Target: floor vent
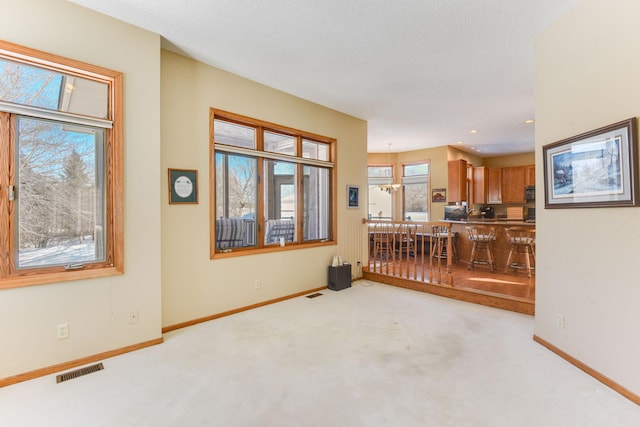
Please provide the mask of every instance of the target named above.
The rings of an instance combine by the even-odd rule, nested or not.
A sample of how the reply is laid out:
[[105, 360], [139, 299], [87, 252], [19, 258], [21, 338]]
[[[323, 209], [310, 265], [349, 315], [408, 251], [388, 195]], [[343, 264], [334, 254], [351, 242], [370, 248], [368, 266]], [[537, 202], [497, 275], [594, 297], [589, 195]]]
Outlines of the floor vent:
[[305, 296], [308, 298], [313, 298], [324, 295], [321, 293], [315, 293], [313, 294]]
[[82, 368], [62, 374], [56, 376], [56, 382], [59, 383], [73, 379], [82, 376], [99, 371], [105, 369], [102, 363], [97, 364], [93, 365]]

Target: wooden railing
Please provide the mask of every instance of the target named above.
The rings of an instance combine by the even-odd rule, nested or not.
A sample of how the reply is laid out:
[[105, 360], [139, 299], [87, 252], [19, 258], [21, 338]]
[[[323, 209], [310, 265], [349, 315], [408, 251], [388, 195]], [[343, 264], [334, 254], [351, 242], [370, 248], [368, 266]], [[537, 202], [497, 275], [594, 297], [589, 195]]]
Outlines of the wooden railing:
[[362, 221], [368, 236], [369, 254], [368, 263], [364, 267], [366, 271], [424, 282], [453, 285], [453, 277], [451, 268], [454, 251], [452, 246], [453, 240], [450, 224], [441, 222], [390, 221], [366, 220]]

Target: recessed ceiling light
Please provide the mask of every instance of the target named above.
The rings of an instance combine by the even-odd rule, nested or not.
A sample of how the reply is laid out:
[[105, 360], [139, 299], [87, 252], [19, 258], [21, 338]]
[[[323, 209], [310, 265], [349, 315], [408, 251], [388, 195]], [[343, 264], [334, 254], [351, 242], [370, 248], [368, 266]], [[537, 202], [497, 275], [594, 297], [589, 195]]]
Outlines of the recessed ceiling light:
[[523, 122], [526, 124], [533, 124], [534, 122], [534, 120], [532, 119], [528, 119]]
[[463, 144], [463, 141], [457, 141], [456, 144]]
[[479, 131], [477, 129], [473, 129], [469, 132], [472, 134], [477, 134]]

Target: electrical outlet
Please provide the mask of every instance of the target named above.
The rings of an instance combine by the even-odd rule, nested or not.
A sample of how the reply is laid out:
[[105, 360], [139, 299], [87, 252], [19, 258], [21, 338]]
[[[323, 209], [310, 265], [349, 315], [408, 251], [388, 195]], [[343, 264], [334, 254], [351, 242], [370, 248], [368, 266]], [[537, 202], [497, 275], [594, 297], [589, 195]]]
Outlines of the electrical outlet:
[[557, 317], [557, 323], [559, 328], [564, 329], [565, 327], [565, 319], [563, 314], [558, 314]]
[[64, 323], [62, 324], [57, 325], [56, 330], [57, 338], [58, 340], [65, 339], [69, 337], [69, 333], [68, 324]]
[[255, 282], [255, 289], [259, 289], [260, 287], [260, 280], [256, 279]]
[[134, 324], [138, 323], [139, 319], [138, 311], [131, 311], [133, 312], [129, 312], [128, 318], [130, 324]]

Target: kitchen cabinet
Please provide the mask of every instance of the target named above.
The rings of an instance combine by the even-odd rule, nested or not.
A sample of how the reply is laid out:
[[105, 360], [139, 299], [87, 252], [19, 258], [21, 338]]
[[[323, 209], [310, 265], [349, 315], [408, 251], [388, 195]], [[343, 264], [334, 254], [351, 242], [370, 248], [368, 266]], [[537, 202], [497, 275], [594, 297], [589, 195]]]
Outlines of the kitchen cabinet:
[[447, 202], [459, 202], [468, 200], [467, 162], [461, 158], [460, 160], [453, 160], [448, 162], [448, 187]]
[[473, 174], [474, 186], [474, 203], [483, 204], [498, 204], [502, 203], [502, 193], [501, 170], [502, 169], [482, 166], [474, 168]]
[[488, 187], [487, 168], [485, 167], [475, 167], [473, 170], [473, 195], [474, 203], [482, 204], [486, 204], [487, 202]]
[[529, 165], [525, 166], [526, 171], [525, 178], [525, 187], [531, 187], [535, 186], [535, 165]]
[[525, 192], [525, 184], [527, 171], [526, 166], [519, 166], [515, 167], [508, 167], [502, 168], [502, 175], [501, 179], [502, 185], [502, 203], [506, 204], [513, 203], [517, 203], [522, 204], [526, 203]]
[[488, 168], [487, 177], [488, 175], [488, 183], [487, 204], [498, 204], [503, 203], [502, 189], [501, 174], [501, 168]]

